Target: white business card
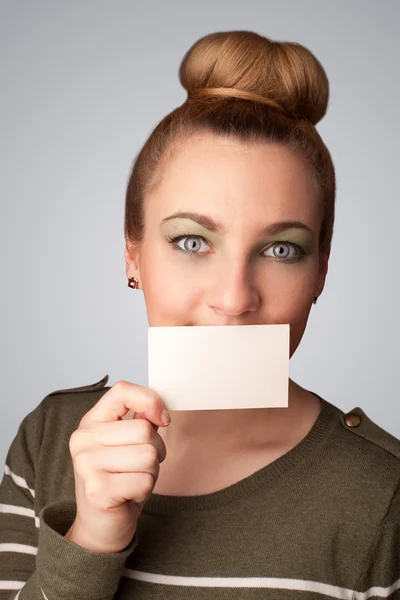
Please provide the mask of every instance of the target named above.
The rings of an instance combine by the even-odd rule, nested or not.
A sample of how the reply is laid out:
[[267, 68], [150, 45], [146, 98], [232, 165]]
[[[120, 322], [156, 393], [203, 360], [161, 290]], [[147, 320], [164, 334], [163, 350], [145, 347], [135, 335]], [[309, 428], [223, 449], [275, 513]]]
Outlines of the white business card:
[[203, 410], [278, 407], [288, 407], [289, 375], [290, 324], [273, 324], [267, 325], [215, 326], [194, 326], [148, 327], [148, 386], [158, 393], [169, 410]]

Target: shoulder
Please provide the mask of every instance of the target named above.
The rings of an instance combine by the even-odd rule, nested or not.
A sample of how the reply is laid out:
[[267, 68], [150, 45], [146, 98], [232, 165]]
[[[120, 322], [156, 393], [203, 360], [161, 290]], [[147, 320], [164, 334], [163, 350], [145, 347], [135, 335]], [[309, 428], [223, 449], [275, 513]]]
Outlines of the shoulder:
[[108, 380], [108, 374], [99, 381], [83, 386], [56, 390], [48, 394], [38, 402], [34, 408], [24, 416], [20, 424], [10, 449], [10, 458], [18, 465], [19, 456], [32, 465], [43, 457], [51, 462], [60, 453], [66, 453], [65, 447], [71, 434], [79, 425], [82, 418], [109, 388], [105, 386]]
[[49, 397], [62, 394], [81, 394], [87, 392], [91, 392], [105, 389], [106, 383], [108, 382], [109, 376], [105, 375], [100, 381], [90, 384], [78, 387], [68, 388], [56, 390], [50, 393], [45, 397]]
[[365, 412], [359, 407], [355, 407], [351, 411], [341, 414], [340, 419], [341, 426], [351, 434], [355, 436], [366, 449], [373, 453], [379, 453], [386, 457], [389, 461], [393, 461], [400, 469], [400, 439], [394, 436], [371, 420]]
[[358, 406], [346, 413], [334, 405], [337, 410], [333, 411], [331, 435], [326, 436], [324, 449], [317, 457], [316, 465], [320, 467], [318, 480], [327, 498], [334, 499], [335, 509], [340, 514], [345, 514], [362, 528], [368, 527], [374, 532], [386, 513], [398, 489], [400, 482], [400, 440], [378, 425]]
[[384, 506], [388, 500], [392, 497], [400, 482], [400, 440], [378, 425], [359, 407], [355, 407], [351, 411], [341, 414], [339, 428], [341, 434], [337, 439], [340, 449], [336, 448], [350, 486], [356, 486], [362, 496], [367, 497], [374, 490], [372, 497], [373, 501]]
[[73, 426], [77, 425], [81, 419], [98, 401], [110, 388], [107, 384], [109, 376], [105, 375], [102, 379], [96, 382], [81, 386], [54, 390], [45, 396], [37, 407], [37, 410], [47, 422], [52, 425], [55, 420], [58, 424], [58, 429], [62, 428], [66, 425]]

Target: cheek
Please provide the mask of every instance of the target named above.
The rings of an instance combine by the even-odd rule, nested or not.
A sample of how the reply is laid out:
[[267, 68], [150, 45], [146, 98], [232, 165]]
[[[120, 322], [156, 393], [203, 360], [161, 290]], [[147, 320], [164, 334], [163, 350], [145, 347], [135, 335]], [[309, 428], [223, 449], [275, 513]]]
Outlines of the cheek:
[[313, 298], [313, 294], [318, 278], [318, 273], [314, 264], [309, 261], [308, 265], [290, 265], [277, 267], [275, 271], [270, 270], [263, 283], [265, 296], [271, 304], [293, 318], [308, 311], [310, 302]]
[[176, 270], [165, 258], [165, 254], [157, 259], [155, 255], [151, 256], [148, 252], [145, 259], [141, 263], [141, 273], [143, 286], [145, 291], [144, 295], [149, 324], [153, 326], [178, 326], [183, 324], [182, 319], [191, 312], [198, 303], [200, 297], [190, 279], [177, 275]]
[[286, 301], [281, 304], [285, 307], [283, 318], [285, 322], [290, 323], [290, 356], [292, 356], [299, 344], [305, 331], [310, 313], [314, 305], [312, 303], [318, 278], [318, 271], [315, 265], [303, 273], [301, 277], [297, 278], [296, 285], [292, 285], [288, 291], [288, 297]]
[[289, 359], [293, 355], [299, 345], [304, 333], [307, 323], [311, 308], [309, 305], [308, 308], [301, 312], [296, 314], [296, 317], [291, 320], [287, 320], [290, 324], [290, 346]]
[[290, 323], [290, 357], [292, 356], [299, 345], [303, 336], [312, 306], [313, 294], [317, 276], [313, 273], [308, 274], [304, 273], [295, 280], [290, 278], [285, 283], [278, 287], [274, 301], [268, 305], [267, 310], [268, 315], [267, 322], [286, 323]]

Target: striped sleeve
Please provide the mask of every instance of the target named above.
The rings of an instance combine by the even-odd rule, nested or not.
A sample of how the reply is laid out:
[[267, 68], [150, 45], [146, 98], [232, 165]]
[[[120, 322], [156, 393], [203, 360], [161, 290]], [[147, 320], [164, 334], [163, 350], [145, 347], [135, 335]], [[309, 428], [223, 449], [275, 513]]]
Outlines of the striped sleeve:
[[388, 510], [381, 524], [376, 536], [367, 561], [365, 565], [363, 573], [357, 586], [357, 591], [354, 596], [354, 600], [366, 600], [370, 598], [388, 598], [391, 600], [400, 600], [400, 486], [398, 486], [396, 492], [393, 497]]
[[23, 419], [7, 453], [3, 476], [0, 486], [0, 600], [75, 600], [79, 598], [87, 600], [113, 600], [126, 560], [138, 544], [137, 533], [127, 548], [118, 553], [95, 553], [79, 546], [64, 537], [76, 515], [76, 501], [62, 501], [50, 503], [42, 508], [39, 515], [35, 513], [35, 471], [39, 458], [47, 404], [45, 399]]
[[34, 465], [38, 450], [37, 443], [40, 436], [40, 419], [35, 419], [39, 426], [35, 433], [32, 428], [32, 412], [24, 418], [10, 447], [7, 454], [2, 481], [0, 487], [0, 600], [19, 600], [23, 597], [19, 590], [29, 581], [26, 598], [44, 600], [38, 593], [39, 589], [36, 578], [30, 579], [34, 573], [38, 542], [39, 520], [34, 511]]

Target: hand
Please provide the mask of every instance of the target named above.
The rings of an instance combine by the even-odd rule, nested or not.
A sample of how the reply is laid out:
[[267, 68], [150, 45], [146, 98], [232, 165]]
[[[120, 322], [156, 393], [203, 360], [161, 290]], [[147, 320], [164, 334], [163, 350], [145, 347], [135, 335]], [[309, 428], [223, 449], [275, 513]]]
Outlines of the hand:
[[[119, 380], [83, 417], [78, 427], [70, 436], [69, 447], [73, 462], [77, 511], [74, 522], [65, 537], [77, 544], [93, 552], [119, 552], [127, 547], [135, 534], [139, 516], [158, 479], [160, 463], [166, 459], [166, 448], [161, 436], [157, 433], [160, 426], [166, 426], [161, 417], [165, 405], [155, 391], [147, 387]], [[133, 419], [123, 419], [130, 409], [135, 412]]]

